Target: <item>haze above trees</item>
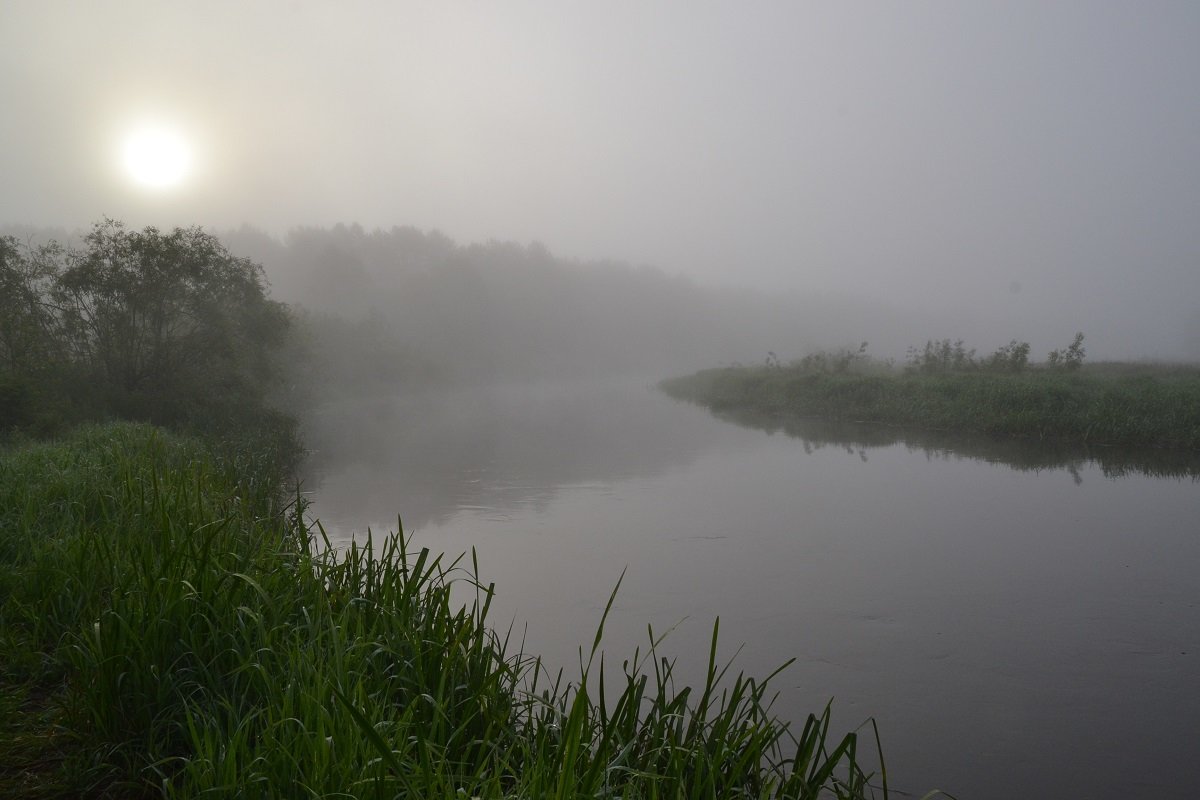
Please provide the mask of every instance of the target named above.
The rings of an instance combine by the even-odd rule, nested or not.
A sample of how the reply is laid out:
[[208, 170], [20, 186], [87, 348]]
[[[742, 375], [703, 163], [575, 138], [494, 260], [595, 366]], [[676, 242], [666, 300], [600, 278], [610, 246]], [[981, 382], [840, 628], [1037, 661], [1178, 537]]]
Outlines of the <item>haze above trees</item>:
[[[1011, 327], [980, 334], [948, 309], [945, 315], [903, 313], [896, 308], [813, 292], [778, 294], [708, 286], [652, 268], [610, 261], [583, 262], [557, 257], [539, 243], [459, 244], [439, 232], [403, 227], [369, 231], [357, 225], [296, 228], [280, 239], [249, 226], [215, 235], [196, 229], [130, 231], [106, 221], [71, 247], [43, 242], [71, 242], [64, 232], [23, 228], [4, 240], [4, 322], [2, 356], [9, 376], [5, 401], [17, 417], [40, 405], [29, 388], [69, 368], [75, 386], [85, 381], [100, 405], [118, 414], [165, 420], [204, 416], [207, 394], [258, 408], [267, 396], [291, 409], [328, 394], [378, 392], [484, 381], [629, 376], [653, 380], [716, 365], [761, 363], [766, 356], [786, 363], [823, 350], [838, 351], [868, 340], [872, 356], [903, 361], [905, 348], [951, 333], [987, 349], [1020, 335], [1037, 355], [1062, 346], [1076, 330], [1069, 319], [1049, 320], [1040, 331], [1012, 319]], [[292, 333], [282, 334], [287, 317], [281, 304], [291, 305]], [[1092, 358], [1105, 358], [1088, 330]], [[281, 385], [271, 380], [275, 364], [283, 364]]]
[[[387, 381], [405, 376], [454, 381], [628, 375], [655, 378], [717, 364], [760, 362], [771, 349], [790, 359], [822, 347], [839, 347], [863, 339], [923, 341], [944, 323], [905, 315], [889, 307], [814, 294], [777, 294], [707, 286], [653, 268], [609, 261], [581, 262], [555, 256], [542, 245], [496, 242], [462, 245], [442, 234], [405, 227], [368, 231], [357, 225], [296, 229], [280, 239], [248, 226], [221, 235], [230, 249], [263, 265], [274, 297], [303, 310], [310, 354], [322, 364], [324, 380], [358, 386], [368, 380]], [[875, 345], [873, 351], [887, 354], [887, 346]]]

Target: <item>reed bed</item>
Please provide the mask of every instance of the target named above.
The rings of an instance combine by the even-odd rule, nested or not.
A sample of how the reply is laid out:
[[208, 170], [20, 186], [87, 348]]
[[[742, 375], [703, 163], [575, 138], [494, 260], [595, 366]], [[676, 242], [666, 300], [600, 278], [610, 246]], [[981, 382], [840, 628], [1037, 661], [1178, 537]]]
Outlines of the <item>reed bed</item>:
[[832, 735], [829, 708], [793, 728], [771, 714], [771, 681], [742, 676], [717, 659], [716, 627], [704, 686], [678, 688], [654, 638], [612, 675], [602, 650], [602, 620], [576, 680], [550, 673], [487, 623], [493, 587], [480, 582], [474, 556], [450, 560], [424, 549], [412, 552], [403, 536], [374, 537], [338, 553], [299, 503], [279, 497], [279, 461], [268, 454], [258, 459], [146, 426], [123, 424], [85, 428], [59, 443], [27, 445], [0, 453], [0, 783], [11, 797], [546, 798], [857, 798], [887, 795], [885, 774], [867, 774], [861, 762], [882, 763], [876, 731], [861, 740], [871, 751], [860, 755], [860, 734]]
[[802, 416], [933, 429], [965, 431], [1020, 438], [1053, 439], [1098, 445], [1115, 445], [1200, 450], [1200, 369], [1162, 367], [1128, 367], [1106, 364], [1070, 372], [1033, 369], [1015, 373], [979, 371], [926, 374], [917, 372], [895, 373], [813, 372], [791, 367], [741, 367], [713, 369], [663, 382], [662, 387], [671, 396], [696, 402], [717, 411], [749, 411], [782, 416]]

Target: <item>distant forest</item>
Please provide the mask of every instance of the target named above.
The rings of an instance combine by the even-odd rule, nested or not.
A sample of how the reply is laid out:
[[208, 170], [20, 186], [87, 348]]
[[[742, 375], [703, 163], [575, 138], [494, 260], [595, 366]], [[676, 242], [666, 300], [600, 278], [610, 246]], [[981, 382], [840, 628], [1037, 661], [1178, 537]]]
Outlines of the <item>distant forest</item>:
[[405, 227], [367, 231], [357, 225], [328, 228], [297, 228], [280, 240], [250, 226], [220, 235], [231, 251], [263, 265], [275, 299], [293, 305], [307, 322], [309, 355], [321, 366], [324, 379], [360, 387], [365, 380], [454, 381], [628, 375], [658, 378], [716, 364], [759, 363], [770, 349], [797, 357], [817, 347], [836, 346], [861, 339], [868, 319], [881, 329], [902, 325], [877, 308], [851, 315], [816, 296], [809, 298], [703, 286], [654, 268], [607, 261], [582, 262], [556, 257], [540, 244], [523, 245], [507, 242], [461, 245], [442, 234]]
[[461, 381], [642, 373], [655, 376], [665, 369], [680, 369], [753, 356], [767, 349], [762, 310], [746, 308], [746, 303], [654, 269], [614, 263], [581, 264], [556, 258], [545, 247], [504, 242], [460, 246], [440, 233], [404, 228], [368, 232], [357, 226], [294, 229], [281, 241], [248, 227], [221, 236], [229, 249], [264, 265], [273, 297], [304, 311], [317, 339], [308, 346], [336, 352], [335, 369], [354, 369], [356, 353], [369, 358], [369, 368], [388, 378], [388, 372], [419, 373], [429, 378]]

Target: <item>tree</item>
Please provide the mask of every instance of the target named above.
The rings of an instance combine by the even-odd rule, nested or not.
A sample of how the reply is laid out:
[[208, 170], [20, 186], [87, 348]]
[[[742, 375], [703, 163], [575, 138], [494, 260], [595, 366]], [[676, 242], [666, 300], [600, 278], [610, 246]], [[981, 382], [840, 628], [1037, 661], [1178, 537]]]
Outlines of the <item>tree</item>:
[[34, 426], [40, 414], [47, 407], [45, 386], [54, 380], [54, 366], [59, 363], [56, 334], [56, 317], [53, 309], [47, 302], [47, 292], [54, 278], [52, 262], [44, 257], [49, 250], [31, 251], [12, 237], [0, 237], [0, 433], [8, 428]]
[[153, 227], [131, 232], [118, 222], [107, 220], [97, 224], [85, 239], [83, 249], [67, 252], [51, 293], [60, 316], [62, 339], [71, 359], [108, 392], [118, 414], [171, 422], [186, 418], [198, 410], [231, 403], [259, 405], [273, 375], [271, 352], [282, 342], [289, 323], [285, 305], [268, 300], [262, 270], [256, 263], [231, 255], [215, 237], [198, 228], [177, 228], [166, 234]]
[[1084, 334], [1081, 332], [1077, 332], [1071, 345], [1068, 346], [1063, 357], [1063, 364], [1066, 369], [1071, 370], [1075, 370], [1081, 367], [1087, 350], [1083, 347]]
[[52, 265], [44, 256], [55, 251], [51, 249], [30, 253], [12, 237], [0, 237], [0, 369], [12, 378], [26, 378], [53, 359], [55, 318], [52, 309], [46, 302], [49, 287], [55, 277]]
[[1047, 367], [1051, 369], [1063, 369], [1071, 371], [1081, 368], [1087, 350], [1083, 347], [1084, 334], [1078, 331], [1073, 341], [1065, 350], [1054, 350], [1049, 353], [1046, 360]]

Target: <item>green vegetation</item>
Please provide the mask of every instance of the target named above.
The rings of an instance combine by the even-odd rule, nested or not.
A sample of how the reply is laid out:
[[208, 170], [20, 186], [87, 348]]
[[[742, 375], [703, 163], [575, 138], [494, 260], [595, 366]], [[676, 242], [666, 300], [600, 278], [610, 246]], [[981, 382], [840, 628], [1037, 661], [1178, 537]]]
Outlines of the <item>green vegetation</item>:
[[[34, 249], [0, 237], [0, 461], [0, 782], [6, 797], [557, 797], [867, 797], [876, 790], [858, 759], [858, 734], [831, 739], [829, 708], [796, 730], [771, 715], [770, 681], [735, 675], [717, 660], [717, 627], [702, 688], [675, 688], [674, 663], [660, 656], [656, 638], [614, 672], [599, 651], [603, 620], [575, 682], [517, 651], [487, 624], [493, 588], [479, 583], [477, 563], [408, 551], [405, 539], [393, 536], [338, 552], [283, 489], [299, 452], [292, 419], [269, 408], [281, 357], [290, 357], [292, 384], [321, 383], [297, 354], [367, 348], [387, 355], [393, 369], [376, 378], [385, 387], [424, 363], [394, 342], [377, 317], [350, 326], [315, 314], [302, 318], [310, 340], [288, 335], [292, 312], [268, 299], [261, 269], [198, 229], [132, 232], [105, 220], [74, 250], [56, 244]], [[365, 375], [345, 368], [334, 377], [361, 385]]]
[[23, 247], [12, 237], [0, 237], [0, 433], [19, 431], [43, 436], [84, 421], [120, 418], [205, 429], [287, 425], [287, 421], [267, 410], [266, 397], [276, 379], [274, 352], [283, 344], [290, 321], [286, 306], [268, 300], [260, 266], [232, 255], [213, 237], [198, 229], [128, 231], [119, 223], [107, 220], [95, 226], [78, 250], [54, 243], [38, 248]]
[[540, 663], [514, 651], [486, 625], [492, 589], [477, 581], [477, 565], [406, 551], [404, 539], [393, 537], [337, 553], [297, 507], [281, 501], [284, 458], [264, 444], [228, 449], [142, 425], [111, 424], [80, 429], [59, 443], [27, 444], [0, 452], [0, 782], [7, 797], [514, 797], [863, 797], [872, 794], [857, 760], [857, 735], [830, 740], [828, 709], [793, 732], [770, 715], [769, 680], [734, 676], [716, 658], [716, 628], [705, 684], [697, 690], [674, 688], [671, 664], [651, 648], [613, 674], [598, 651], [602, 621], [579, 682], [549, 679]]
[[[985, 358], [977, 359], [975, 349], [967, 350], [962, 339], [952, 342], [948, 338], [938, 341], [928, 340], [923, 349], [909, 348], [907, 370], [924, 373], [967, 372], [980, 370], [1016, 373], [1022, 372], [1030, 366], [1029, 357], [1032, 348], [1029, 343], [1014, 339]], [[1049, 371], [1074, 371], [1082, 366], [1086, 353], [1083, 343], [1085, 337], [1082, 332], [1078, 332], [1069, 346], [1050, 351], [1042, 368]], [[858, 356], [865, 358], [866, 343], [862, 344]]]
[[1041, 365], [1028, 364], [1029, 344], [1015, 341], [980, 360], [960, 342], [928, 342], [923, 350], [910, 350], [909, 365], [903, 370], [865, 358], [865, 345], [855, 353], [808, 358], [785, 367], [769, 356], [766, 366], [712, 369], [663, 382], [662, 387], [672, 396], [697, 402], [717, 411], [808, 417], [1039, 439], [1059, 439], [1078, 443], [1200, 450], [1200, 368], [1109, 364], [1084, 365], [1081, 333], [1071, 345]]

